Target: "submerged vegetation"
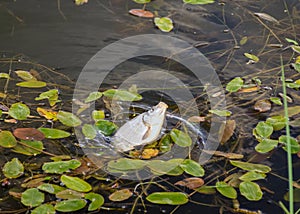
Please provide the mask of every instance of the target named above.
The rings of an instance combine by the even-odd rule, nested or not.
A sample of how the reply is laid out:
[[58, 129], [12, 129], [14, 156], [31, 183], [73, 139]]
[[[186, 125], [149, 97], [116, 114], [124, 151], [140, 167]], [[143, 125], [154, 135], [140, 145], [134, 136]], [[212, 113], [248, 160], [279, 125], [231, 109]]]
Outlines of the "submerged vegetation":
[[[1, 58], [0, 87], [0, 142], [1, 190], [0, 195], [1, 213], [50, 213], [63, 212], [94, 213], [100, 211], [121, 211], [130, 213], [158, 209], [164, 212], [174, 213], [182, 206], [192, 204], [231, 213], [261, 213], [263, 208], [256, 205], [262, 200], [268, 201], [290, 214], [299, 213], [299, 174], [293, 172], [299, 168], [300, 148], [299, 140], [300, 114], [299, 92], [300, 84], [300, 55], [299, 36], [296, 32], [300, 28], [293, 23], [299, 20], [299, 8], [293, 7], [292, 15], [285, 4], [285, 9], [289, 19], [281, 21], [264, 12], [251, 12], [243, 6], [243, 1], [235, 1], [235, 6], [245, 9], [249, 16], [263, 27], [263, 47], [257, 47], [258, 51], [254, 55], [255, 35], [235, 35], [233, 31], [229, 32], [232, 37], [230, 50], [222, 50], [219, 58], [226, 56], [226, 62], [221, 71], [225, 71], [233, 63], [237, 64], [242, 71], [236, 71], [232, 78], [222, 79], [223, 87], [226, 92], [227, 109], [211, 110], [206, 100], [205, 90], [194, 93], [202, 114], [187, 118], [190, 124], [204, 124], [203, 128], [209, 129], [213, 115], [227, 118], [227, 122], [219, 121], [222, 125], [218, 139], [221, 143], [217, 151], [202, 150], [201, 144], [193, 144], [193, 137], [187, 127], [179, 121], [172, 125], [168, 124], [166, 130], [156, 142], [121, 154], [117, 159], [105, 151], [105, 146], [91, 143], [105, 138], [109, 147], [109, 140], [118, 129], [118, 118], [113, 118], [112, 113], [120, 108], [112, 101], [136, 103], [129, 114], [132, 118], [147, 109], [137, 107], [145, 97], [135, 86], [123, 90], [112, 88], [100, 88], [81, 100], [72, 100], [72, 91], [74, 83], [70, 78], [52, 69], [17, 56]], [[139, 18], [152, 18], [155, 26], [165, 33], [177, 30], [176, 19], [171, 16], [159, 17], [155, 8], [164, 7], [149, 0], [134, 0], [135, 3], [143, 5], [142, 9], [130, 9], [129, 13]], [[185, 159], [171, 157], [167, 160], [159, 160], [155, 158], [168, 153], [175, 146], [188, 150], [188, 155]], [[214, 156], [209, 161], [201, 165], [194, 158], [200, 151]], [[182, 2], [195, 6], [215, 3], [211, 0], [186, 0]], [[132, 181], [125, 179], [130, 175], [138, 176], [145, 172], [153, 176], [149, 179]], [[270, 184], [275, 178], [286, 185], [287, 191], [279, 191], [276, 184]], [[81, 127], [80, 131], [87, 143], [78, 142], [75, 133], [75, 127]], [[93, 119], [92, 124], [79, 116], [83, 111]], [[282, 32], [278, 25], [289, 26], [290, 31]], [[76, 4], [81, 5], [89, 1], [75, 0]], [[215, 51], [207, 53], [208, 57], [215, 57]], [[72, 112], [72, 105], [78, 106], [77, 112]], [[97, 107], [94, 111], [88, 111], [93, 104]], [[225, 7], [226, 3], [219, 2], [219, 6]], [[81, 151], [86, 148], [90, 154]], [[177, 109], [172, 107], [174, 115]], [[227, 27], [225, 19], [222, 24]], [[243, 71], [251, 69], [249, 73]]]

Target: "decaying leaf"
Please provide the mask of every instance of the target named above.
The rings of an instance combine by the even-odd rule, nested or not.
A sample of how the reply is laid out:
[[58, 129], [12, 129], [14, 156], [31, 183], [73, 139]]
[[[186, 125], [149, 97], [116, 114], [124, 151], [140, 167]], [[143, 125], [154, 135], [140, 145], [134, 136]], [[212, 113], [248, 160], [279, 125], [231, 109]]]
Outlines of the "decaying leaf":
[[110, 195], [109, 194], [109, 199], [112, 201], [123, 201], [131, 197], [133, 193], [128, 189], [120, 189], [122, 190], [118, 190], [114, 192]]
[[227, 142], [233, 134], [236, 127], [236, 123], [235, 120], [227, 120], [225, 124], [221, 126], [220, 133], [221, 134], [222, 134], [220, 141], [221, 144], [223, 144]]
[[224, 158], [233, 159], [241, 159], [245, 156], [244, 155], [235, 153], [228, 153], [220, 151], [215, 151], [203, 150], [203, 152], [217, 156], [226, 157]]
[[144, 159], [149, 159], [153, 157], [156, 157], [158, 155], [159, 151], [158, 149], [148, 148], [150, 149], [144, 149], [142, 153], [142, 156], [140, 156]]
[[204, 122], [205, 121], [205, 117], [197, 116], [193, 116], [189, 118], [188, 119], [189, 122], [197, 123]]
[[271, 108], [271, 102], [267, 99], [262, 99], [264, 100], [259, 100], [255, 102], [254, 107], [254, 109], [260, 112], [265, 112], [270, 110]]
[[146, 18], [153, 18], [154, 16], [154, 14], [152, 12], [141, 9], [131, 9], [129, 12], [130, 14], [136, 16]]
[[175, 185], [183, 186], [186, 187], [190, 189], [195, 189], [200, 187], [204, 184], [204, 180], [200, 178], [194, 177], [190, 177], [192, 178], [187, 178], [182, 180], [175, 183]]
[[45, 138], [44, 134], [40, 131], [34, 128], [18, 128], [13, 131], [14, 136], [20, 139], [25, 140], [35, 140], [40, 141], [44, 139]]
[[272, 16], [268, 14], [264, 13], [254, 13], [254, 15], [264, 20], [278, 24], [279, 24], [279, 21]]
[[57, 119], [57, 112], [50, 109], [46, 109], [38, 107], [37, 110], [38, 114], [41, 116], [45, 117], [46, 119], [56, 121]]

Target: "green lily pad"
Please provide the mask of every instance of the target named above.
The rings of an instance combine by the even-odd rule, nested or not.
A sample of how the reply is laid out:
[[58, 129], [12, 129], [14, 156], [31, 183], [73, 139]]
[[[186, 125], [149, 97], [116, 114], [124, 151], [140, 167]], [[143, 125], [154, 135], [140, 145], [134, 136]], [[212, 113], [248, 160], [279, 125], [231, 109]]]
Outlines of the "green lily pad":
[[110, 89], [103, 92], [103, 94], [104, 96], [114, 100], [127, 101], [138, 101], [142, 99], [142, 96], [139, 94], [127, 91], [127, 90]]
[[256, 63], [260, 60], [259, 59], [256, 55], [248, 53], [244, 53], [244, 57], [245, 56], [253, 62]]
[[36, 207], [40, 205], [44, 202], [45, 196], [44, 198], [44, 193], [40, 192], [37, 188], [30, 188], [32, 189], [28, 189], [22, 193], [21, 200], [22, 204], [24, 204], [26, 206], [32, 207]]
[[205, 172], [203, 168], [199, 163], [194, 161], [194, 160], [189, 159], [185, 159], [180, 165], [181, 168], [187, 173], [191, 175], [196, 177], [200, 177], [204, 176]]
[[183, 0], [184, 3], [191, 4], [197, 4], [195, 5], [200, 4], [201, 5], [213, 3], [216, 1], [212, 0]]
[[262, 141], [258, 144], [256, 145], [255, 149], [257, 152], [264, 153], [270, 152], [272, 150], [277, 147], [278, 143], [278, 140], [266, 139], [262, 139]]
[[10, 108], [8, 114], [9, 112], [9, 115], [15, 119], [20, 120], [26, 120], [27, 118], [30, 114], [30, 109], [27, 107], [28, 106], [19, 102], [17, 103], [12, 104]]
[[102, 93], [97, 91], [95, 92], [91, 92], [87, 98], [85, 99], [85, 103], [88, 103], [96, 100], [102, 97]]
[[57, 102], [61, 102], [58, 99], [58, 90], [56, 89], [51, 89], [53, 90], [49, 90], [40, 94], [39, 93], [39, 97], [36, 97], [35, 100], [40, 101], [38, 100], [48, 99], [50, 106], [54, 106]]
[[272, 126], [269, 124], [265, 122], [259, 122], [255, 128], [256, 133], [261, 137], [266, 138], [270, 137], [273, 132], [273, 126]]
[[159, 204], [176, 205], [180, 205], [185, 204], [189, 201], [188, 197], [185, 193], [177, 192], [155, 192], [146, 197], [146, 200], [152, 203]]
[[17, 142], [15, 138], [11, 132], [9, 131], [1, 131], [0, 134], [0, 146], [7, 148], [11, 148], [17, 145]]
[[[290, 106], [292, 107], [288, 107], [288, 116], [291, 117], [300, 113], [300, 106]], [[285, 116], [284, 110], [281, 110], [279, 111], [274, 112], [270, 115], [278, 115]]]
[[5, 164], [2, 170], [5, 177], [10, 178], [15, 178], [19, 177], [23, 174], [24, 170], [24, 166], [23, 165], [18, 159], [19, 158], [13, 158], [13, 159]]
[[[154, 160], [148, 161], [147, 167], [151, 169], [152, 173], [156, 174], [157, 175], [162, 175], [164, 174], [173, 175], [175, 169], [176, 171], [180, 166], [180, 165], [183, 161], [183, 159], [172, 159], [168, 161], [160, 160]], [[181, 173], [180, 172], [178, 173], [182, 174], [182, 170]]]
[[113, 134], [117, 129], [118, 127], [112, 122], [105, 120], [98, 120], [95, 124], [96, 128], [103, 134], [107, 136], [109, 136]]
[[41, 88], [47, 86], [47, 83], [42, 81], [23, 81], [25, 82], [20, 82], [16, 84], [16, 86], [28, 88]]
[[[42, 153], [40, 152], [44, 149], [43, 142], [41, 141], [36, 141], [24, 140], [19, 141], [21, 142], [22, 144], [19, 144], [18, 145], [14, 147], [12, 151], [14, 151], [14, 152], [30, 156], [32, 155], [36, 155]], [[24, 144], [25, 145], [21, 145], [23, 144]]]
[[154, 17], [154, 22], [157, 27], [163, 32], [169, 32], [174, 28], [173, 23], [173, 22], [170, 18], [166, 17], [158, 18], [157, 16], [155, 19]]
[[65, 188], [61, 186], [53, 184], [45, 183], [44, 183], [39, 186], [37, 188], [42, 191], [52, 194], [57, 194], [57, 193], [62, 191], [66, 189]]
[[235, 189], [231, 186], [226, 183], [226, 182], [221, 181], [216, 183], [216, 187], [217, 191], [223, 195], [224, 196], [231, 199], [236, 199], [237, 197], [237, 193]]
[[[300, 150], [300, 146], [296, 139], [292, 137], [289, 137], [290, 141], [291, 149], [291, 153], [294, 154], [298, 153]], [[283, 148], [286, 152], [287, 150], [288, 137], [284, 135], [283, 135], [279, 137], [279, 142], [284, 144], [286, 146], [283, 146]]]
[[159, 151], [163, 153], [170, 151], [172, 147], [172, 142], [171, 138], [169, 134], [165, 135], [164, 135], [161, 140], [160, 140], [158, 145], [159, 147]]
[[196, 191], [202, 194], [212, 195], [216, 193], [216, 189], [215, 186], [202, 186], [198, 188], [197, 187]]
[[221, 117], [226, 116], [230, 116], [232, 113], [230, 111], [226, 110], [219, 110], [215, 109], [213, 110], [209, 110], [210, 113], [215, 114], [219, 116], [223, 116]]
[[76, 116], [73, 114], [69, 112], [63, 111], [59, 111], [57, 115], [57, 119], [63, 124], [66, 126], [73, 127], [79, 126], [81, 124], [81, 120]]
[[91, 201], [91, 202], [88, 208], [88, 211], [93, 211], [99, 209], [104, 203], [104, 199], [102, 195], [95, 193], [91, 193], [93, 192], [89, 193], [85, 195], [85, 199], [87, 199]]
[[141, 4], [145, 4], [151, 2], [151, 0], [132, 0], [135, 2]]
[[31, 214], [55, 214], [56, 212], [54, 208], [51, 204], [42, 204], [31, 211]]
[[55, 194], [56, 198], [63, 199], [80, 199], [84, 197], [85, 195], [84, 193], [75, 191], [76, 190], [66, 189], [64, 190], [63, 190]]
[[30, 72], [22, 70], [16, 70], [15, 72], [19, 78], [20, 78], [25, 81], [35, 81], [37, 80]]
[[86, 200], [82, 199], [68, 199], [70, 200], [66, 200], [58, 202], [55, 206], [55, 210], [62, 212], [71, 212], [79, 210], [85, 207], [87, 203]]
[[38, 130], [40, 131], [44, 134], [45, 138], [52, 139], [56, 139], [69, 137], [71, 134], [68, 132], [62, 130], [51, 128], [40, 128]]
[[105, 118], [105, 112], [102, 110], [95, 110], [92, 112], [92, 116], [93, 120], [97, 122], [97, 121], [102, 120]]
[[263, 195], [263, 194], [258, 184], [255, 183], [250, 181], [244, 181], [240, 183], [239, 188], [241, 195], [242, 195], [248, 199], [248, 200], [253, 201], [257, 201], [261, 199]]
[[90, 184], [83, 180], [77, 177], [73, 177], [65, 175], [62, 175], [60, 179], [64, 184], [64, 185], [73, 190], [80, 192], [88, 192], [92, 190], [92, 188]]
[[120, 189], [122, 190], [118, 190], [114, 192], [110, 195], [109, 194], [109, 199], [112, 201], [122, 201], [126, 200], [132, 196], [134, 194], [128, 189]]
[[282, 104], [281, 99], [277, 97], [270, 97], [270, 101], [273, 102], [273, 103], [281, 106]]
[[81, 162], [75, 159], [72, 160], [64, 161], [48, 162], [43, 164], [42, 168], [46, 173], [50, 173], [61, 174], [65, 172], [68, 172], [69, 170], [73, 170], [77, 168], [81, 165]]
[[0, 73], [0, 78], [9, 79], [10, 78], [9, 75], [10, 74], [4, 73]]
[[192, 140], [188, 134], [177, 129], [172, 129], [170, 133], [170, 136], [173, 141], [173, 142], [182, 147], [187, 147], [192, 145]]
[[97, 134], [97, 130], [96, 129], [93, 125], [89, 124], [84, 124], [84, 126], [82, 128], [82, 132], [86, 138], [90, 139], [94, 139], [95, 138]]
[[[295, 188], [293, 191], [293, 201], [299, 203], [300, 201], [300, 189]], [[284, 200], [288, 201], [290, 200], [289, 197], [289, 190], [284, 196]]]
[[230, 160], [230, 162], [232, 165], [240, 168], [247, 171], [253, 171], [263, 173], [267, 173], [271, 171], [271, 168], [268, 166], [260, 164], [249, 163], [247, 162], [238, 161]]
[[119, 158], [121, 159], [113, 160], [108, 162], [108, 170], [112, 169], [122, 171], [126, 171], [139, 170], [146, 166], [146, 162], [142, 160], [135, 159], [123, 158]]
[[244, 84], [244, 82], [242, 78], [241, 77], [237, 77], [233, 79], [227, 84], [226, 89], [229, 92], [236, 92], [241, 89]]
[[253, 171], [250, 171], [246, 173], [240, 177], [239, 178], [240, 180], [245, 181], [252, 181], [256, 180], [265, 179], [266, 175], [266, 174]]
[[275, 131], [283, 129], [285, 127], [286, 123], [285, 117], [281, 116], [273, 116], [269, 118], [267, 118], [266, 123], [268, 123], [268, 124], [273, 126], [273, 128]]

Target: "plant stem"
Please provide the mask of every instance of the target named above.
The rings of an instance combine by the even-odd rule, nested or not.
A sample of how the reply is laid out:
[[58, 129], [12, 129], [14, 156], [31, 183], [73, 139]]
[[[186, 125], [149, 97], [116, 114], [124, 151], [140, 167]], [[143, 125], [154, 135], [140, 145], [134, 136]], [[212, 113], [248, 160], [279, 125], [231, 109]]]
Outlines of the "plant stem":
[[289, 212], [290, 214], [294, 214], [294, 208], [293, 189], [293, 175], [292, 158], [291, 149], [290, 134], [289, 121], [288, 112], [288, 108], [286, 96], [286, 89], [284, 69], [282, 55], [281, 57], [281, 67], [282, 77], [281, 81], [282, 81], [283, 90], [284, 98], [283, 96], [284, 106], [284, 110], [286, 127], [287, 143], [287, 153], [288, 165], [288, 169], [289, 189]]

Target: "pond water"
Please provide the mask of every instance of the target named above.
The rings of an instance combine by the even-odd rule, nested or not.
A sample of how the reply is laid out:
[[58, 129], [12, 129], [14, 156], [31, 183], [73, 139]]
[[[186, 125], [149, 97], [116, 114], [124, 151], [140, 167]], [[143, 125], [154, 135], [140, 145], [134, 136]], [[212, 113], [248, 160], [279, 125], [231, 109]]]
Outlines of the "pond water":
[[[263, 121], [269, 116], [269, 112], [259, 113], [252, 108], [256, 100], [276, 96], [281, 92], [280, 78], [280, 55], [282, 55], [286, 69], [291, 72], [287, 78], [299, 79], [299, 72], [294, 74], [288, 64], [294, 61], [291, 49], [285, 49], [278, 46], [289, 47], [285, 38], [295, 39], [300, 37], [300, 1], [294, 0], [245, 1], [247, 0], [222, 1], [206, 5], [185, 5], [179, 0], [154, 0], [146, 6], [148, 10], [155, 11], [161, 16], [168, 16], [174, 21], [174, 29], [169, 33], [164, 33], [155, 27], [152, 19], [138, 18], [128, 14], [129, 9], [143, 7], [130, 0], [94, 0], [77, 7], [73, 1], [22, 0], [1, 0], [0, 5], [0, 44], [1, 50], [0, 72], [5, 71], [11, 66], [12, 70], [33, 68], [45, 72], [51, 71], [46, 76], [50, 82], [55, 82], [60, 90], [63, 99], [71, 100], [75, 83], [86, 63], [101, 49], [119, 40], [132, 36], [147, 34], [166, 35], [181, 39], [199, 50], [210, 62], [224, 87], [233, 77], [243, 77], [251, 84], [251, 78], [258, 78], [263, 82], [261, 91], [250, 93], [226, 94], [226, 105], [233, 114], [230, 118], [235, 120], [237, 127], [231, 141], [219, 149], [243, 154], [246, 161], [265, 164], [272, 167], [272, 173], [267, 175], [267, 179], [260, 182], [264, 193], [263, 199], [257, 202], [247, 200], [239, 195], [240, 208], [255, 212], [259, 210], [263, 213], [282, 213], [282, 209], [277, 205], [287, 191], [288, 183], [282, 178], [287, 178], [287, 169], [286, 152], [280, 149], [264, 155], [256, 153], [254, 149], [257, 142], [252, 135], [252, 130], [259, 121]], [[127, 78], [143, 70], [160, 69], [168, 70], [186, 84], [197, 99], [200, 115], [205, 116], [208, 112], [209, 104], [202, 85], [186, 67], [175, 61], [153, 56], [140, 56], [119, 64], [106, 78], [101, 87], [110, 88], [119, 86]], [[191, 202], [176, 209], [172, 206], [146, 204], [148, 213], [219, 213], [221, 209], [225, 213], [233, 213], [225, 207], [232, 207], [232, 200], [217, 195], [192, 194]], [[8, 189], [0, 186], [0, 213], [14, 213], [14, 210], [22, 210], [23, 206], [12, 198], [7, 199]], [[217, 163], [207, 165], [208, 180], [215, 176], [220, 176], [217, 180], [223, 180], [226, 173], [227, 160], [218, 161], [213, 159]], [[143, 94], [144, 100], [139, 104], [151, 106], [162, 100], [172, 103], [172, 99], [161, 93], [150, 92]], [[121, 208], [120, 213], [129, 213], [134, 199], [124, 203], [106, 203], [107, 207]], [[178, 190], [171, 185], [180, 179], [172, 177], [163, 177], [161, 182], [171, 190]], [[289, 90], [289, 94], [293, 99], [292, 105], [300, 105], [299, 90]], [[299, 167], [299, 158], [294, 157], [294, 181], [300, 179]], [[260, 57], [259, 63], [248, 63], [244, 53], [251, 53]], [[0, 161], [1, 166], [15, 155], [1, 149], [0, 155], [6, 155]], [[300, 135], [299, 128], [295, 127], [290, 131], [293, 137]], [[145, 209], [140, 203], [133, 213], [143, 213]], [[253, 13], [265, 13], [276, 19], [275, 21], [267, 17], [258, 16]], [[9, 129], [10, 125], [0, 121], [1, 129]], [[50, 147], [49, 152], [57, 153], [60, 149]], [[282, 106], [274, 106], [272, 112], [280, 111]], [[5, 81], [0, 81], [0, 91], [4, 88]], [[247, 42], [244, 44], [240, 41], [247, 36]], [[70, 109], [71, 101], [64, 105]], [[209, 123], [203, 126], [209, 131]], [[18, 186], [21, 181], [17, 181], [13, 185]], [[48, 159], [41, 157], [41, 163]], [[75, 149], [68, 145], [64, 145], [69, 149]], [[23, 99], [31, 99], [29, 95]], [[16, 155], [22, 159], [23, 155]], [[188, 193], [193, 192], [186, 189]]]

